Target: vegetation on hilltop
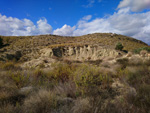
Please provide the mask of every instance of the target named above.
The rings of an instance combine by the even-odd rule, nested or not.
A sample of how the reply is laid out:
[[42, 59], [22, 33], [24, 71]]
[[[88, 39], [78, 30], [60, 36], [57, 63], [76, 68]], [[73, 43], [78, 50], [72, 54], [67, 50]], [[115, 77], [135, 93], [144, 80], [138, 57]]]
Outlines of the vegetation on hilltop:
[[71, 37], [62, 36], [52, 35], [48, 35], [30, 36], [0, 36], [3, 41], [4, 46], [5, 45], [0, 51], [2, 51], [0, 54], [0, 60], [4, 60], [2, 61], [9, 59], [7, 60], [13, 59], [13, 56], [16, 56], [16, 52], [19, 53], [20, 51], [21, 55], [21, 58], [17, 58], [17, 59], [21, 59], [21, 61], [25, 61], [30, 60], [34, 58], [38, 58], [40, 55], [40, 50], [46, 47], [54, 48], [59, 47], [73, 46], [75, 47], [87, 45], [98, 45], [103, 47], [115, 49], [117, 43], [119, 42], [124, 46], [124, 50], [127, 51], [132, 51], [138, 48], [141, 48], [148, 47], [148, 45], [141, 41], [125, 36], [116, 34], [108, 33], [96, 33], [94, 34], [90, 34], [81, 36]]
[[115, 48], [117, 50], [123, 51], [121, 50], [124, 48], [122, 44], [120, 42], [118, 43], [117, 44]]
[[114, 34], [108, 33], [97, 33], [93, 34], [86, 35], [74, 37], [69, 37], [53, 35], [48, 35], [30, 36], [1, 36], [2, 39], [4, 44], [9, 44], [10, 46], [12, 45], [15, 47], [13, 48], [20, 49], [22, 46], [22, 48], [26, 48], [42, 46], [48, 46], [58, 44], [63, 44], [65, 47], [65, 45], [70, 43], [70, 44], [74, 43], [75, 44], [83, 44], [84, 46], [84, 43], [89, 44], [99, 44], [103, 46], [113, 46], [115, 48], [116, 43], [120, 42], [121, 43], [124, 45], [125, 49], [129, 51], [132, 50], [142, 47], [146, 47], [148, 45], [143, 42], [126, 36]]
[[143, 48], [138, 48], [132, 51], [135, 53], [138, 54], [143, 50], [147, 50], [145, 51], [150, 52], [150, 47], [141, 47]]

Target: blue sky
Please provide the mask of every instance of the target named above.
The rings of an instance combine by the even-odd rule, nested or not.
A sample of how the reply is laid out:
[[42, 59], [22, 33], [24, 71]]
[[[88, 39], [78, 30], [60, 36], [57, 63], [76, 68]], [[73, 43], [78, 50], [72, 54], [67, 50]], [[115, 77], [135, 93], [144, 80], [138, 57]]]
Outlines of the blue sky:
[[130, 36], [143, 41], [150, 44], [150, 0], [0, 0], [0, 35], [9, 35], [11, 36], [30, 35], [51, 34], [71, 36], [76, 36], [81, 35], [98, 32], [111, 32], [125, 35]]
[[95, 0], [94, 3], [90, 3], [90, 0], [1, 0], [0, 3], [0, 13], [3, 15], [14, 17], [21, 19], [27, 18], [31, 20], [36, 24], [37, 21], [41, 18], [45, 17], [48, 21], [48, 23], [52, 25], [54, 30], [55, 28], [61, 27], [65, 24], [68, 24], [72, 26], [76, 24], [78, 20], [86, 15], [93, 15], [93, 18], [102, 17], [107, 16], [105, 15], [113, 14], [113, 13], [116, 9], [117, 5], [119, 4], [119, 0], [104, 0], [106, 1]]

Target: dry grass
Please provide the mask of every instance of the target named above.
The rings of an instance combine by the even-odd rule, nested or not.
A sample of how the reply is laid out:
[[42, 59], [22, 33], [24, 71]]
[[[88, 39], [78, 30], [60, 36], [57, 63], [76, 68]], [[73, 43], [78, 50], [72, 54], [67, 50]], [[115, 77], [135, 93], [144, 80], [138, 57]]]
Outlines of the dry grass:
[[[72, 62], [68, 60], [57, 59], [59, 63], [55, 63], [49, 68], [45, 72], [45, 68], [43, 64], [40, 65], [39, 68], [28, 68], [24, 70], [18, 65], [23, 61], [27, 61], [33, 58], [38, 58], [40, 55], [39, 50], [46, 47], [54, 48], [58, 47], [75, 46], [86, 46], [89, 44], [95, 44], [100, 45], [107, 48], [115, 48], [116, 43], [119, 42], [123, 44], [126, 51], [131, 51], [140, 47], [147, 47], [146, 43], [125, 36], [114, 34], [107, 33], [103, 33], [99, 34], [95, 33], [96, 34], [92, 34], [76, 37], [66, 37], [51, 35], [30, 36], [26, 37], [6, 37], [0, 36], [3, 40], [4, 47], [0, 49], [0, 59], [7, 60], [5, 57], [6, 54], [15, 52], [20, 49], [23, 55], [19, 62], [0, 62], [0, 112], [3, 113], [100, 113], [104, 112], [119, 113], [140, 112], [145, 113], [149, 112], [150, 104], [150, 79], [149, 81], [150, 73], [150, 61], [144, 61], [142, 57], [138, 55], [128, 54], [127, 58], [120, 58], [114, 63], [112, 62], [116, 59], [111, 58], [107, 58], [103, 60], [91, 61], [91, 58], [89, 57], [86, 62]], [[116, 86], [116, 88], [112, 88], [112, 84], [116, 79], [122, 83], [124, 87]], [[144, 56], [148, 53], [144, 52], [141, 52], [142, 56]]]
[[90, 100], [87, 98], [85, 98], [81, 99], [83, 98], [78, 98], [75, 102], [75, 104], [72, 109], [72, 112], [75, 113], [91, 113], [92, 112], [91, 109], [92, 111], [92, 106], [90, 104]]
[[57, 107], [57, 103], [58, 99], [56, 98], [58, 98], [55, 93], [47, 90], [42, 89], [40, 90], [34, 94], [25, 99], [24, 104], [24, 109], [25, 113], [50, 113]]
[[[101, 64], [101, 67], [87, 64], [73, 63], [64, 63], [62, 60], [62, 63], [54, 63], [50, 70], [45, 71], [41, 68], [34, 69], [34, 68], [25, 71], [21, 70], [16, 71], [10, 70], [9, 74], [7, 68], [1, 68], [0, 77], [0, 112], [5, 113], [41, 113], [96, 113], [107, 112], [118, 113], [122, 112], [125, 113], [134, 112], [138, 113], [140, 112], [145, 113], [149, 111], [150, 103], [150, 91], [149, 87], [150, 81], [149, 82], [150, 70], [150, 64], [142, 62], [134, 63], [134, 65], [130, 63], [130, 58], [124, 58], [119, 60], [113, 65], [109, 65], [109, 67], [103, 67]], [[124, 85], [122, 87], [118, 84], [115, 89], [112, 84], [116, 79]], [[25, 93], [29, 87], [32, 87], [28, 93]], [[125, 65], [124, 69], [123, 67], [119, 65]], [[112, 74], [113, 70], [115, 72]]]

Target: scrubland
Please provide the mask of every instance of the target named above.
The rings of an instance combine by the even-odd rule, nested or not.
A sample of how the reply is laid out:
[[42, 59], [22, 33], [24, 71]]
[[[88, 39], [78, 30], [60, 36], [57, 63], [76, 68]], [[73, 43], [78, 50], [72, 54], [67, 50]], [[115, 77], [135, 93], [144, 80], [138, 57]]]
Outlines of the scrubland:
[[[52, 35], [47, 35], [19, 37], [0, 36], [1, 41], [0, 48], [0, 113], [149, 113], [150, 111], [150, 47], [143, 42], [129, 37], [110, 33], [97, 33], [76, 37], [64, 37]], [[97, 46], [114, 49], [117, 42], [121, 43], [124, 48], [115, 51], [119, 53], [117, 57], [104, 57], [100, 59], [94, 60], [89, 57], [85, 60], [74, 60], [70, 59], [65, 56], [61, 57], [53, 56], [42, 57], [40, 51], [44, 48], [54, 48], [70, 46], [74, 47], [97, 44]], [[37, 67], [33, 65], [37, 63]], [[28, 65], [23, 65], [27, 63]]]
[[150, 112], [150, 74], [150, 60], [145, 61], [133, 56], [133, 59], [129, 59], [130, 56], [118, 59], [113, 65], [113, 66], [105, 61], [100, 62], [96, 63], [90, 62], [77, 62], [65, 61], [57, 62], [53, 63], [51, 68], [47, 69], [43, 67], [33, 68], [29, 68], [27, 67], [24, 69], [21, 68], [19, 63], [15, 62], [1, 62], [0, 69], [0, 112], [3, 113], [102, 113], [106, 112], [117, 113], [141, 113], [145, 113]]

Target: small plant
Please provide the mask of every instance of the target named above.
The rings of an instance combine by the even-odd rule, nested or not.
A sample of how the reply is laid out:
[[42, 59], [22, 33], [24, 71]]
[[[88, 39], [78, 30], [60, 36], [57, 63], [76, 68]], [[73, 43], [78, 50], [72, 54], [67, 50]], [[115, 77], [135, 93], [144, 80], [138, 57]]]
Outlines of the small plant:
[[11, 70], [16, 68], [15, 64], [12, 62], [5, 62], [7, 63], [3, 64], [1, 68], [7, 70]]
[[10, 73], [10, 78], [14, 81], [17, 87], [20, 88], [26, 86], [29, 82], [29, 76], [26, 76], [19, 72], [11, 74]]
[[117, 44], [115, 48], [117, 50], [123, 51], [122, 50], [124, 47], [120, 42], [118, 43]]

